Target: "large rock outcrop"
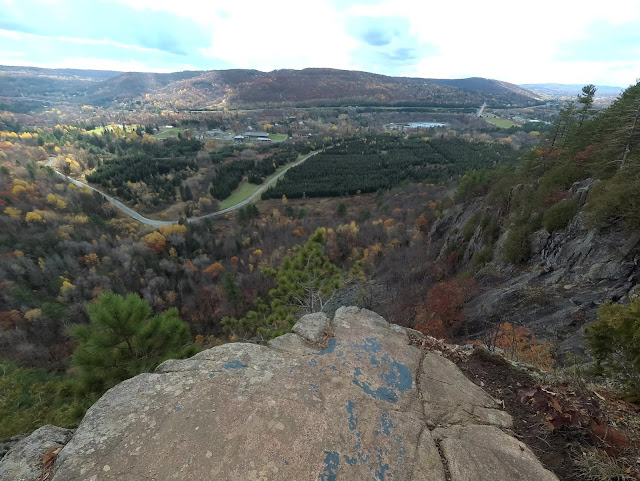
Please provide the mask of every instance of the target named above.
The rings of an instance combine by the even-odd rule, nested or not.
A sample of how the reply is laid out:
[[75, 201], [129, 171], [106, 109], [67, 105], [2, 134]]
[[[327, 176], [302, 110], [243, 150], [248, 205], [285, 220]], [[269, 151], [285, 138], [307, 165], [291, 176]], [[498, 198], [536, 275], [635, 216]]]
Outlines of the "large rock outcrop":
[[409, 331], [388, 323], [372, 311], [340, 307], [332, 321], [319, 314], [302, 318], [291, 333], [271, 341], [268, 346], [237, 343], [209, 349], [191, 358], [164, 362], [153, 374], [142, 374], [111, 389], [89, 410], [74, 436], [58, 456], [53, 481], [68, 481], [206, 479], [247, 481], [252, 480], [406, 480], [455, 481], [484, 479], [553, 481], [558, 478], [544, 469], [528, 448], [500, 429], [511, 425], [511, 418], [485, 392], [466, 378], [453, 363], [435, 353], [426, 353], [410, 344]]
[[[557, 343], [560, 351], [582, 352], [584, 326], [596, 319], [599, 306], [606, 301], [625, 302], [640, 289], [640, 231], [629, 232], [617, 225], [596, 229], [589, 225], [586, 214], [582, 209], [565, 228], [549, 234], [544, 228], [529, 235], [530, 257], [526, 266], [513, 266], [502, 262], [502, 250], [510, 228], [508, 224], [503, 226], [500, 237], [495, 244], [487, 244], [483, 229], [479, 224], [466, 240], [467, 224], [474, 219], [502, 219], [503, 213], [479, 199], [464, 205], [455, 205], [433, 224], [431, 234], [436, 257], [443, 263], [455, 249], [464, 249], [459, 258], [459, 271], [473, 269], [473, 257], [488, 248], [493, 254], [493, 261], [477, 273], [475, 278], [482, 292], [467, 305], [465, 310], [469, 320], [471, 333], [480, 337], [499, 322], [509, 322], [528, 327], [538, 336]], [[589, 179], [572, 185], [568, 192], [580, 206], [584, 205], [589, 190], [599, 182]], [[514, 195], [522, 186], [516, 186], [511, 190]]]

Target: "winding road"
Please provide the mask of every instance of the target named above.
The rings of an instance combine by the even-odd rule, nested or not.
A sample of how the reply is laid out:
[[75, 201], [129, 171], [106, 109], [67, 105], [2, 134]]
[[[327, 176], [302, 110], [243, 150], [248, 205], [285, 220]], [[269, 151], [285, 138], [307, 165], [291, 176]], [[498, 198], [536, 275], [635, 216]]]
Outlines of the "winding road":
[[[57, 159], [51, 156], [45, 165], [52, 168], [56, 174], [77, 187], [85, 187], [100, 194], [110, 203], [122, 212], [134, 219], [146, 225], [153, 227], [158, 227], [178, 224], [178, 221], [166, 221], [150, 219], [142, 215], [115, 198], [87, 184], [72, 178], [53, 168], [53, 162]], [[186, 221], [190, 223], [197, 222], [225, 214], [238, 209], [252, 202], [281, 177], [291, 168], [301, 164], [309, 158], [322, 151], [320, 150], [307, 155], [289, 166], [262, 185], [250, 196], [246, 199], [230, 207], [215, 212], [200, 216], [187, 218]]]

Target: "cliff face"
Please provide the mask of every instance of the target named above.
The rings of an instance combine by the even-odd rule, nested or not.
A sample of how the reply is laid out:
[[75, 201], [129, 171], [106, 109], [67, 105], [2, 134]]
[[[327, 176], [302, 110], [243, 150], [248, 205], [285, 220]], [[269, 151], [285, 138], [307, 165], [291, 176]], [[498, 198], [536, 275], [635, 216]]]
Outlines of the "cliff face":
[[[72, 438], [58, 456], [53, 481], [87, 480], [194, 479], [249, 480], [452, 480], [556, 480], [556, 476], [544, 469], [527, 446], [502, 430], [511, 426], [511, 417], [500, 409], [500, 404], [462, 374], [455, 364], [435, 352], [424, 351], [412, 345], [421, 338], [419, 333], [392, 325], [373, 312], [352, 308], [339, 308], [331, 322], [322, 313], [305, 316], [294, 328], [294, 332], [272, 340], [268, 346], [234, 343], [207, 350], [189, 359], [164, 362], [153, 374], [142, 374], [111, 389], [90, 409]], [[8, 477], [2, 466], [11, 453], [0, 464], [0, 479], [32, 479], [25, 477]]]
[[[494, 248], [493, 260], [477, 272], [475, 278], [482, 292], [466, 306], [471, 334], [481, 337], [492, 326], [499, 322], [509, 322], [528, 327], [538, 336], [558, 343], [560, 351], [582, 352], [584, 326], [596, 319], [598, 307], [605, 301], [624, 302], [640, 288], [640, 231], [630, 232], [614, 225], [601, 229], [590, 228], [586, 221], [586, 214], [582, 209], [564, 229], [551, 233], [540, 229], [528, 237], [530, 259], [522, 266], [512, 266], [501, 261], [505, 240], [509, 233], [510, 226], [504, 224]], [[483, 241], [483, 229], [478, 226], [466, 243], [462, 233], [466, 224], [476, 215], [483, 215], [504, 221], [496, 210], [489, 207], [481, 199], [463, 206], [459, 205], [451, 209], [433, 225], [431, 235], [440, 260], [444, 260], [454, 246], [465, 246], [458, 268], [462, 271], [471, 268], [473, 256], [488, 246]], [[589, 179], [573, 185], [569, 192], [582, 208], [589, 191], [597, 182]]]

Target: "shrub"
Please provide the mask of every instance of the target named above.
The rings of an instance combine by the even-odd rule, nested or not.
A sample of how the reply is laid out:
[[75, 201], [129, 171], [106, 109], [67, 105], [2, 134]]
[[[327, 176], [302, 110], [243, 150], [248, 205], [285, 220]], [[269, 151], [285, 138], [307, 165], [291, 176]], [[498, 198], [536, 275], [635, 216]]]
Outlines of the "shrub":
[[482, 214], [476, 212], [467, 222], [464, 227], [462, 232], [464, 241], [469, 242], [473, 236], [477, 228], [481, 223], [483, 218]]
[[488, 263], [493, 259], [493, 247], [488, 246], [477, 252], [473, 255], [472, 264], [473, 268], [477, 269], [481, 268]]
[[512, 226], [510, 229], [502, 249], [502, 259], [506, 262], [516, 264], [526, 261], [530, 255], [530, 248], [528, 238], [530, 233], [528, 225], [523, 225], [521, 226]]
[[633, 229], [640, 228], [640, 197], [638, 193], [640, 189], [640, 170], [633, 172], [629, 169], [618, 173], [611, 179], [604, 181], [593, 189], [589, 196], [587, 208], [590, 213], [589, 220], [596, 225], [600, 225], [619, 220], [626, 228]]
[[640, 400], [640, 349], [640, 297], [636, 296], [632, 298], [628, 306], [611, 303], [604, 304], [598, 311], [598, 320], [586, 330], [586, 345], [592, 351], [596, 364], [596, 372], [618, 382], [623, 386], [626, 398], [636, 402]]
[[547, 231], [552, 232], [565, 228], [578, 212], [579, 208], [578, 202], [575, 200], [562, 200], [551, 207], [543, 214], [543, 226]]

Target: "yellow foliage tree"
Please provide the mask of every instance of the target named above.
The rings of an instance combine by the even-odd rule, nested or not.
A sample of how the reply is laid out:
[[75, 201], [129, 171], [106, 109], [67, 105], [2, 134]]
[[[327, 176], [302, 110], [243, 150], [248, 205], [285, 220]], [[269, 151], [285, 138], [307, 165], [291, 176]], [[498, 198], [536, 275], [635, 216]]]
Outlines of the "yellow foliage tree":
[[24, 186], [20, 185], [14, 185], [13, 189], [12, 187], [12, 192], [14, 195], [18, 195], [26, 191], [26, 188]]
[[4, 213], [13, 219], [18, 219], [21, 217], [22, 211], [19, 209], [12, 207], [8, 207], [4, 209]]
[[161, 226], [159, 229], [160, 233], [166, 237], [172, 234], [182, 235], [186, 235], [187, 227], [184, 225], [175, 224], [177, 225]]
[[159, 253], [163, 251], [165, 247], [166, 243], [166, 238], [161, 232], [155, 231], [145, 236], [141, 239], [145, 242], [150, 249], [157, 253]]
[[75, 286], [66, 278], [62, 276], [60, 276], [60, 280], [62, 281], [62, 285], [60, 289], [61, 294], [62, 293], [66, 293], [67, 292], [75, 289]]
[[24, 314], [25, 319], [29, 321], [33, 321], [41, 317], [42, 313], [41, 309], [36, 308], [28, 311]]
[[27, 213], [25, 217], [25, 221], [28, 223], [43, 223], [45, 222], [41, 215], [36, 212], [32, 211]]

